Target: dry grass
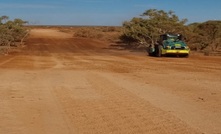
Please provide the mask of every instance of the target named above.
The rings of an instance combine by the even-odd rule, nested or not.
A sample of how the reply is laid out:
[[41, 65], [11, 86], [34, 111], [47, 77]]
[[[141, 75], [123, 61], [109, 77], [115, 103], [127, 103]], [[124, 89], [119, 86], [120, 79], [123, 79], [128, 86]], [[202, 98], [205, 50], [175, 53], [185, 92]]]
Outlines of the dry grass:
[[116, 26], [27, 26], [32, 29], [33, 28], [50, 29], [56, 29], [60, 31], [61, 32], [73, 34], [73, 37], [79, 37], [86, 38], [97, 39], [103, 41], [115, 42], [119, 40], [119, 38], [122, 34], [122, 27]]
[[79, 37], [90, 38], [97, 39], [105, 41], [113, 41], [118, 40], [121, 34], [121, 27], [82, 27], [80, 28], [75, 30], [74, 34], [72, 35], [75, 37]]

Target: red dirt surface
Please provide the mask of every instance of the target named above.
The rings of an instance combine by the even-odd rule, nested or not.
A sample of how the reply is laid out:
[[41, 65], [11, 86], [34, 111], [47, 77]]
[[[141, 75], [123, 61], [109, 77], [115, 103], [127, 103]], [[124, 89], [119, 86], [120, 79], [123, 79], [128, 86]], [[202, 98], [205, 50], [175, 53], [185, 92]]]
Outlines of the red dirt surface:
[[140, 134], [144, 133], [153, 134], [178, 134], [201, 133], [216, 134], [221, 133], [221, 57], [207, 57], [193, 54], [188, 58], [161, 58], [149, 57], [143, 53], [137, 53], [126, 51], [120, 51], [108, 49], [110, 44], [90, 39], [72, 38], [71, 34], [61, 32], [51, 29], [32, 29], [25, 46], [18, 52], [11, 52], [6, 56], [0, 56], [0, 134], [63, 134], [88, 133], [92, 134], [103, 133]]

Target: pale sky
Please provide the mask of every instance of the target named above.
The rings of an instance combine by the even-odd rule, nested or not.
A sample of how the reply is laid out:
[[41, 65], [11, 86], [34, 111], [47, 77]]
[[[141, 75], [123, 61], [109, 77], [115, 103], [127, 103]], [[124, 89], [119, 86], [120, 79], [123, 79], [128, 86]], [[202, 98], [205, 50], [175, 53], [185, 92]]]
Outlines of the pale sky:
[[6, 15], [10, 17], [10, 19], [19, 18], [27, 21], [31, 24], [44, 25], [111, 25], [118, 26], [122, 25], [123, 21], [129, 20], [134, 17], [141, 15], [144, 11], [152, 8], [167, 11], [171, 10], [182, 19], [187, 18], [189, 23], [196, 22], [203, 22], [209, 20], [221, 20], [221, 0], [40, 0], [36, 1], [26, 0], [0, 0], [0, 16]]

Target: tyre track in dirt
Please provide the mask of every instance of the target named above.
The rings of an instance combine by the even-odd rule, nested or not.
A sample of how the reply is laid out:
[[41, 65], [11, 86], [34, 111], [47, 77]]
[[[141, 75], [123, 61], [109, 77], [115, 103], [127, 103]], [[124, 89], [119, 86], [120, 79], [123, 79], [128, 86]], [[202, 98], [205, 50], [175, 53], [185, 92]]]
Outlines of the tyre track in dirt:
[[[75, 88], [67, 86], [60, 87], [56, 89], [56, 95], [70, 121], [73, 125], [72, 128], [77, 128], [77, 133], [151, 133], [155, 134], [158, 133], [198, 133], [192, 128], [191, 128], [183, 122], [170, 114], [159, 109], [153, 106], [149, 103], [141, 99], [133, 94], [129, 92], [125, 89], [114, 84], [114, 82], [110, 81], [104, 77], [97, 75], [100, 73], [93, 73], [89, 72], [85, 73], [81, 72], [80, 73], [83, 77], [79, 83], [79, 84], [75, 83], [76, 87]], [[79, 93], [78, 89], [84, 90]], [[80, 80], [73, 79], [73, 81], [78, 81]]]
[[[214, 98], [208, 98], [208, 97], [204, 100], [198, 100], [197, 95], [195, 100], [189, 97], [193, 97], [194, 92], [182, 92], [182, 95], [178, 94], [178, 95], [168, 89], [169, 83], [167, 82], [168, 86], [165, 88], [165, 82], [163, 86], [158, 83], [151, 82], [148, 78], [148, 80], [143, 77], [142, 80], [133, 76], [128, 76], [117, 74], [110, 75], [108, 72], [100, 74], [109, 80], [114, 80], [113, 82], [117, 85], [132, 93], [140, 98], [145, 100], [150, 103], [154, 106], [163, 110], [177, 117], [191, 126], [206, 133], [216, 133], [221, 131], [220, 126], [221, 122], [220, 119], [221, 115], [219, 109], [220, 111], [220, 98], [217, 98], [217, 96], [211, 95]], [[206, 94], [209, 96], [210, 95], [209, 90]], [[175, 85], [170, 87], [176, 89]], [[150, 74], [145, 74], [148, 75]]]
[[221, 97], [220, 85], [221, 77], [221, 58], [213, 57], [205, 57], [194, 55], [189, 58], [161, 58], [147, 57], [146, 54], [139, 54], [126, 51], [117, 51], [112, 49], [108, 49], [108, 43], [98, 41], [89, 39], [77, 38], [72, 38], [71, 35], [54, 30], [46, 29], [33, 29], [27, 42], [27, 46], [21, 49], [21, 53], [12, 53], [0, 59], [0, 77], [1, 81], [0, 86], [0, 133], [22, 133], [26, 134], [31, 133], [35, 134], [48, 133], [58, 134], [62, 133], [66, 134], [79, 133], [151, 133], [155, 134], [162, 133], [220, 133], [221, 123], [220, 125]]
[[[1, 100], [0, 129], [0, 133], [17, 134], [28, 134], [30, 133], [35, 134], [39, 134], [43, 133], [47, 134], [58, 133], [69, 133], [68, 129], [67, 124], [64, 119], [65, 116], [59, 116], [62, 114], [62, 110], [56, 102], [51, 92], [52, 88], [53, 81], [47, 80], [47, 75], [44, 75], [44, 72], [32, 71], [20, 71], [12, 70], [10, 71], [5, 71], [5, 75], [1, 75], [1, 84], [0, 96]], [[5, 83], [4, 86], [2, 83]], [[10, 81], [10, 83], [7, 82]]]
[[3, 61], [3, 62], [0, 63], [0, 67], [1, 66], [9, 62], [10, 62], [16, 58], [14, 57], [12, 57], [8, 59]]

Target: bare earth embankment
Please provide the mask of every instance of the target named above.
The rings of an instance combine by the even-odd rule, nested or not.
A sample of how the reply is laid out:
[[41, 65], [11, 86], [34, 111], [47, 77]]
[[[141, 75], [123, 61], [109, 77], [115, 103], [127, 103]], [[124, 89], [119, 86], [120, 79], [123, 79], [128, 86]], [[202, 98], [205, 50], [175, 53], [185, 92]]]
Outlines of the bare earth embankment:
[[196, 133], [217, 134], [221, 133], [221, 57], [208, 57], [193, 55], [188, 58], [157, 58], [131, 52], [108, 49], [108, 43], [100, 42], [95, 40], [78, 38], [72, 38], [72, 35], [51, 29], [33, 29], [26, 43], [26, 47], [22, 48], [20, 52], [11, 52], [8, 56], [0, 56], [0, 134], [59, 134], [104, 133], [139, 134], [143, 133], [154, 134], [183, 134]]

